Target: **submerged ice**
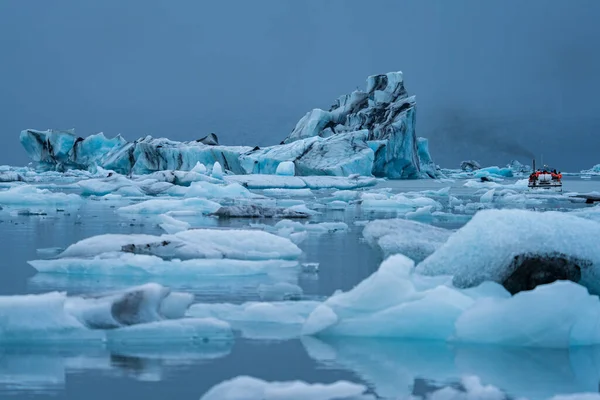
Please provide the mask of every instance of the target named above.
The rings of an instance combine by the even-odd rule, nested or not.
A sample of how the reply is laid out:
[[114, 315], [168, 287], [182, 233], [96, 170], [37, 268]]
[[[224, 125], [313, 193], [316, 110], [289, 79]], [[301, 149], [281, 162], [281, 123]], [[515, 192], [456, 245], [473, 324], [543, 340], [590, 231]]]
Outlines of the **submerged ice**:
[[348, 176], [354, 174], [393, 178], [436, 177], [440, 174], [429, 153], [427, 140], [416, 136], [415, 126], [416, 122], [415, 97], [407, 95], [401, 71], [368, 77], [366, 91], [357, 90], [339, 98], [329, 111], [315, 109], [306, 114], [298, 123], [290, 135], [279, 145], [264, 148], [243, 146], [221, 146], [215, 134], [193, 141], [179, 142], [147, 136], [129, 143], [120, 136], [110, 139], [100, 133], [83, 138], [70, 131], [43, 131], [28, 129], [21, 132], [20, 141], [31, 158], [43, 167], [62, 171], [73, 168], [86, 169], [98, 166], [124, 174], [144, 174], [164, 170], [191, 171], [198, 162], [209, 167], [212, 178], [223, 179], [226, 173], [241, 174], [275, 174], [279, 176], [318, 175]]

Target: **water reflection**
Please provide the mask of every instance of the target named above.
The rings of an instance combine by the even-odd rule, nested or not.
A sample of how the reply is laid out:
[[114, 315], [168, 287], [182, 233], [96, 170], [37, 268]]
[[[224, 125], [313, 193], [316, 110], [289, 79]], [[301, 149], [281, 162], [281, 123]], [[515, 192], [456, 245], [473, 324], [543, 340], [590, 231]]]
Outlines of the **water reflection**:
[[[406, 342], [364, 339], [329, 339], [303, 338], [302, 341], [309, 355], [325, 367], [350, 369], [371, 385], [379, 396], [386, 398], [395, 398], [412, 394], [423, 395], [423, 388], [432, 388], [457, 382], [465, 375], [475, 375], [480, 377], [483, 384], [491, 384], [501, 389], [514, 398], [524, 397], [533, 400], [547, 399], [555, 395], [582, 392], [598, 392], [600, 376], [600, 348], [577, 348], [568, 350], [512, 348], [484, 346], [450, 346], [442, 343]], [[424, 380], [435, 384], [421, 385], [417, 383]]]
[[65, 390], [67, 374], [80, 374], [88, 372], [100, 373], [112, 377], [125, 377], [141, 381], [160, 381], [166, 378], [167, 374], [180, 368], [221, 358], [230, 354], [232, 343], [217, 343], [171, 347], [165, 346], [150, 348], [125, 347], [112, 345], [107, 347], [99, 346], [75, 346], [46, 347], [40, 346], [18, 347], [0, 347], [0, 392], [12, 392], [23, 391], [45, 393]]

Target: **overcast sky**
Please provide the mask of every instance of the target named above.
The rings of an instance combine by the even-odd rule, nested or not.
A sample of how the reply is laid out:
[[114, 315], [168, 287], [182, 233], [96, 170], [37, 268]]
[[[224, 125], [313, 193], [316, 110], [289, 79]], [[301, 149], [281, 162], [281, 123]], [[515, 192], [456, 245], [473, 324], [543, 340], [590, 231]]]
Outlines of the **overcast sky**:
[[192, 140], [215, 131], [223, 144], [267, 145], [279, 143], [310, 108], [329, 107], [338, 96], [364, 87], [367, 75], [403, 70], [407, 91], [417, 96], [417, 134], [429, 138], [432, 156], [439, 165], [453, 167], [464, 159], [476, 159], [485, 164], [505, 164], [514, 157], [529, 163], [532, 153], [563, 170], [579, 170], [600, 162], [600, 117], [598, 97], [600, 90], [600, 0], [453, 0], [425, 1], [332, 0], [196, 1], [113, 0], [91, 1], [69, 0], [0, 0], [0, 132], [5, 143], [0, 148], [0, 164], [23, 165], [29, 161], [17, 138], [21, 129], [74, 128], [82, 136], [101, 131], [110, 136], [120, 133], [131, 140], [143, 135], [164, 136], [178, 140]]

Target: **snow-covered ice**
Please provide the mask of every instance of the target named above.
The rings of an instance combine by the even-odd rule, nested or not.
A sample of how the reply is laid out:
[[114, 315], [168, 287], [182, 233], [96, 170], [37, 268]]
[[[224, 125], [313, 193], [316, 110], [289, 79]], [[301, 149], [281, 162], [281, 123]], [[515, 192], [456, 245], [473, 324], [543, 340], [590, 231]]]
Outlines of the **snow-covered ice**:
[[417, 272], [430, 275], [449, 274], [453, 275], [455, 284], [462, 287], [475, 286], [487, 280], [498, 282], [514, 288], [522, 287], [526, 288], [536, 282], [542, 283], [550, 279], [571, 279], [579, 282], [595, 293], [600, 293], [600, 253], [595, 239], [600, 236], [600, 224], [565, 213], [553, 212], [540, 212], [520, 210], [481, 210], [466, 225], [451, 236], [442, 247], [418, 265]]

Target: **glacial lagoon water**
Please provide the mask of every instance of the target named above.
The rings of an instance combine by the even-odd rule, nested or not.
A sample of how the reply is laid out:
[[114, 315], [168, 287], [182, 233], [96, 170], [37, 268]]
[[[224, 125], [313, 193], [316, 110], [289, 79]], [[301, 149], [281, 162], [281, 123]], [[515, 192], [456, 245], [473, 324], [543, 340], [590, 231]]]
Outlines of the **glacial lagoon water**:
[[[497, 386], [514, 398], [547, 399], [555, 395], [579, 392], [598, 392], [600, 383], [600, 349], [582, 348], [567, 350], [525, 349], [484, 346], [452, 346], [438, 343], [364, 339], [331, 339], [255, 340], [236, 338], [235, 343], [211, 346], [161, 346], [128, 348], [74, 345], [53, 347], [35, 345], [0, 347], [0, 397], [18, 399], [44, 398], [69, 399], [143, 398], [148, 399], [198, 399], [214, 385], [240, 375], [248, 375], [270, 381], [303, 380], [309, 382], [327, 383], [344, 380], [366, 384], [378, 398], [393, 399], [429, 392], [444, 384], [456, 384], [463, 375], [478, 375], [485, 384]], [[39, 293], [58, 290], [72, 294], [93, 293], [150, 282], [155, 282], [194, 294], [197, 302], [241, 302], [260, 299], [257, 289], [259, 285], [282, 281], [299, 284], [306, 299], [321, 299], [339, 289], [348, 290], [375, 271], [382, 259], [381, 254], [362, 240], [362, 221], [397, 216], [393, 210], [365, 210], [353, 205], [344, 210], [325, 210], [311, 221], [342, 221], [348, 224], [350, 231], [311, 236], [299, 245], [304, 252], [301, 263], [319, 263], [319, 272], [287, 272], [278, 277], [224, 278], [196, 281], [160, 278], [78, 277], [54, 274], [37, 274], [25, 261], [42, 258], [37, 249], [64, 248], [81, 239], [103, 233], [137, 233], [162, 234], [152, 216], [126, 216], [115, 213], [115, 208], [125, 203], [89, 199], [80, 208], [36, 216], [19, 215], [6, 209], [0, 212], [0, 241], [4, 255], [0, 260], [0, 295]], [[443, 182], [420, 181], [388, 181], [370, 189], [389, 188], [394, 192], [438, 190], [451, 185], [451, 194], [464, 200], [477, 201], [476, 189], [463, 187], [465, 181]], [[180, 217], [195, 227], [208, 226], [221, 229], [249, 228], [250, 223], [272, 224], [277, 221], [238, 219], [224, 220], [202, 217]], [[585, 193], [600, 190], [600, 179], [582, 180], [578, 177], [566, 177], [564, 191]], [[548, 201], [542, 209], [566, 210], [590, 205], [560, 201]], [[466, 218], [433, 223], [453, 229], [461, 227]], [[318, 196], [325, 196], [332, 191], [319, 191]]]

